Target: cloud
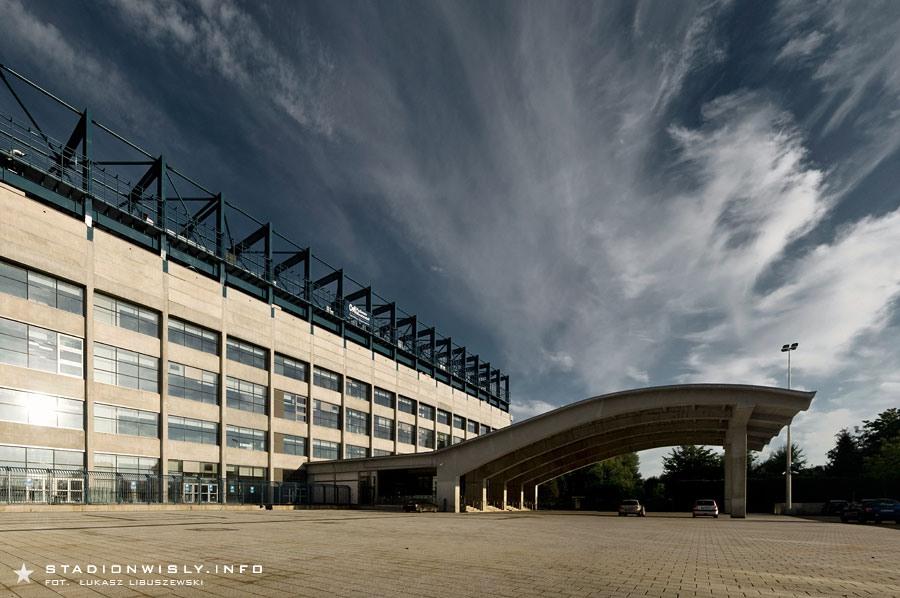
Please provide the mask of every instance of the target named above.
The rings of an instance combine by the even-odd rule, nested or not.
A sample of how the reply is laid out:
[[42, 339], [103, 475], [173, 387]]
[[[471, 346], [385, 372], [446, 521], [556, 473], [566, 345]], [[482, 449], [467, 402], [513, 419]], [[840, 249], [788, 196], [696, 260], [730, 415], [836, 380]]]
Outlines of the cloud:
[[[78, 95], [68, 100], [102, 109], [107, 118], [100, 119], [108, 124], [112, 120], [123, 127], [138, 129], [151, 121], [158, 130], [171, 130], [171, 120], [135, 89], [128, 77], [107, 57], [93, 48], [74, 41], [52, 23], [42, 20], [17, 0], [0, 0], [0, 33], [4, 40], [6, 58], [14, 61], [7, 66], [34, 67], [47, 81], [62, 80]], [[45, 81], [44, 85], [53, 89], [53, 85]]]
[[792, 60], [799, 60], [808, 57], [815, 52], [826, 38], [825, 34], [819, 31], [813, 31], [805, 35], [799, 37], [791, 38], [782, 48], [776, 58], [776, 62]]
[[325, 99], [325, 83], [334, 67], [326, 49], [316, 41], [310, 30], [299, 23], [292, 34], [297, 49], [294, 57], [290, 57], [269, 40], [269, 36], [241, 5], [230, 0], [199, 0], [194, 6], [170, 0], [156, 2], [142, 2], [134, 0], [115, 0], [111, 3], [118, 11], [121, 21], [134, 31], [159, 47], [178, 52], [187, 58], [197, 68], [208, 70], [233, 83], [242, 91], [256, 100], [266, 99], [298, 124], [313, 132], [327, 136], [333, 133], [333, 121]]
[[551, 404], [544, 401], [537, 400], [533, 401], [520, 401], [516, 402], [511, 405], [511, 413], [514, 421], [518, 422], [552, 410], [558, 407], [558, 405]]

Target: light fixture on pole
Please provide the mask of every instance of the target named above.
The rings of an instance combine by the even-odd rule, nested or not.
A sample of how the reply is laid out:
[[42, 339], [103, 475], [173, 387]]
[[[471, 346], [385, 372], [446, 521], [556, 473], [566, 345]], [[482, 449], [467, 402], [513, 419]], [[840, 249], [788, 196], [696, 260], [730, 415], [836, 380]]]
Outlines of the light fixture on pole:
[[[787, 427], [786, 456], [786, 470], [785, 474], [786, 480], [786, 511], [789, 512], [792, 510], [792, 478], [791, 474], [792, 462], [792, 447], [790, 427], [790, 422]], [[797, 349], [799, 343], [795, 342], [791, 344], [782, 345], [781, 352], [787, 352], [788, 361], [787, 388], [791, 390], [791, 352]]]

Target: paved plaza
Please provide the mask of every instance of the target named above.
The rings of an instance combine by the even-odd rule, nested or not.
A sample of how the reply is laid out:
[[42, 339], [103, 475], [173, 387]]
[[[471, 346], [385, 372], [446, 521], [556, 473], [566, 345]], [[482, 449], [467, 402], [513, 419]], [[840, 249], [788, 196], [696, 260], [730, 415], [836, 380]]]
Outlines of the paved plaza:
[[[850, 525], [801, 519], [757, 516], [742, 520], [696, 520], [677, 514], [624, 519], [607, 514], [547, 512], [533, 513], [410, 514], [370, 511], [311, 511], [184, 511], [0, 513], [0, 592], [5, 596], [406, 596], [442, 597], [453, 596], [900, 596], [900, 525]], [[150, 573], [134, 567], [156, 567]]]

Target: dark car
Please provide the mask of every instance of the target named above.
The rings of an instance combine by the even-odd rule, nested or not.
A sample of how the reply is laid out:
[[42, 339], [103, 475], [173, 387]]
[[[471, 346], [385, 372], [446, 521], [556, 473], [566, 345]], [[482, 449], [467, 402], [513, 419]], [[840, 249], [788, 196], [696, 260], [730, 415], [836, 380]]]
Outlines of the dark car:
[[877, 523], [884, 521], [892, 521], [897, 522], [900, 515], [900, 505], [897, 500], [891, 499], [864, 499], [857, 502], [853, 502], [848, 505], [841, 515], [842, 522], [856, 521], [862, 523], [871, 521]]
[[434, 503], [430, 501], [413, 499], [405, 502], [402, 509], [406, 512], [414, 512], [418, 513], [425, 512], [438, 512], [438, 506]]
[[826, 515], [838, 516], [842, 514], [850, 502], [846, 500], [828, 500], [823, 506], [821, 514]]

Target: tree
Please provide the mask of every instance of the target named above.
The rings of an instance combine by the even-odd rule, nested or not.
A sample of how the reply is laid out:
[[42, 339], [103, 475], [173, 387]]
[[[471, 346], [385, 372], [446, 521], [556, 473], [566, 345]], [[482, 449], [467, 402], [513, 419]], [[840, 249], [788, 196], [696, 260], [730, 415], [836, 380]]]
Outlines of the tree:
[[864, 420], [862, 429], [859, 437], [859, 441], [863, 454], [867, 457], [877, 454], [882, 444], [900, 438], [900, 409], [896, 408], [892, 408], [883, 412], [874, 420]]
[[881, 443], [879, 447], [878, 452], [867, 457], [865, 461], [865, 468], [867, 475], [877, 480], [886, 481], [892, 481], [900, 479], [900, 435], [897, 438], [886, 440]]
[[561, 476], [542, 486], [546, 486], [547, 505], [566, 508], [571, 507], [573, 495], [584, 497], [583, 508], [604, 509], [615, 509], [623, 498], [635, 497], [639, 495], [642, 487], [642, 481], [639, 471], [639, 459], [637, 453], [629, 453], [617, 456]]
[[662, 478], [664, 482], [688, 480], [698, 480], [721, 479], [723, 475], [723, 462], [721, 457], [708, 448], [694, 445], [682, 445], [671, 449], [668, 455], [663, 457], [663, 471]]
[[861, 472], [863, 460], [863, 454], [858, 437], [859, 433], [857, 428], [856, 435], [846, 428], [840, 431], [835, 437], [836, 441], [834, 448], [827, 452], [828, 461], [826, 468], [827, 473], [833, 476], [844, 477], [857, 477]]
[[[757, 466], [754, 473], [759, 476], [764, 477], [776, 477], [784, 475], [785, 471], [786, 451], [786, 447], [784, 446], [776, 450], [764, 461]], [[807, 461], [802, 450], [797, 444], [792, 442], [791, 447], [792, 451], [791, 456], [792, 457], [791, 470], [792, 474], [797, 474], [806, 468]]]

